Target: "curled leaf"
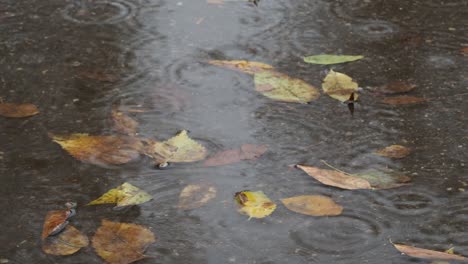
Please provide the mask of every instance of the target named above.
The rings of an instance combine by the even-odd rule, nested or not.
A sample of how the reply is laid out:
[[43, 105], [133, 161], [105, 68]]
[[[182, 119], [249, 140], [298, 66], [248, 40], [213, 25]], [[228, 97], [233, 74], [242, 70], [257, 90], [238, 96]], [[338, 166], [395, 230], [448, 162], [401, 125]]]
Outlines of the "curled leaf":
[[409, 148], [399, 145], [391, 145], [387, 147], [386, 147], [375, 152], [378, 155], [386, 157], [398, 159], [403, 158], [410, 154], [411, 150]]
[[136, 134], [138, 126], [138, 124], [135, 120], [121, 112], [113, 108], [112, 113], [112, 118], [114, 122], [114, 126], [116, 130], [117, 131], [123, 134], [129, 135], [132, 136]]
[[97, 254], [107, 262], [111, 264], [125, 264], [134, 262], [145, 258], [144, 252], [148, 245], [156, 241], [154, 234], [147, 228], [143, 226], [134, 224], [113, 222], [104, 219], [92, 239], [92, 244]]
[[273, 69], [273, 66], [263, 63], [251, 61], [241, 60], [209, 60], [208, 63], [233, 70], [237, 70], [246, 73], [250, 74], [254, 74], [260, 72]]
[[204, 162], [204, 166], [220, 166], [239, 162], [243, 160], [254, 160], [264, 154], [267, 150], [267, 146], [263, 145], [243, 144], [240, 149], [232, 149], [223, 151], [215, 154], [208, 159]]
[[331, 97], [338, 100], [342, 102], [352, 101], [356, 101], [358, 98], [358, 84], [352, 80], [352, 78], [345, 74], [337, 72], [330, 70], [330, 71], [325, 78], [322, 84], [323, 91]]
[[131, 205], [135, 205], [144, 203], [151, 200], [152, 196], [144, 191], [128, 183], [124, 183], [116, 188], [110, 190], [95, 200], [86, 205], [109, 204], [116, 204], [115, 209]]
[[0, 103], [0, 116], [12, 118], [20, 118], [33, 116], [39, 113], [38, 109], [35, 105], [31, 104], [22, 104], [4, 103]]
[[428, 101], [427, 99], [418, 97], [410, 96], [397, 96], [395, 97], [390, 97], [383, 99], [383, 103], [391, 105], [395, 105], [414, 104]]
[[290, 210], [299, 213], [314, 216], [333, 216], [342, 214], [343, 207], [334, 202], [333, 200], [328, 197], [319, 195], [304, 195], [300, 196], [286, 198], [281, 200], [284, 205]]
[[325, 65], [342, 63], [354, 61], [364, 58], [364, 56], [358, 55], [338, 55], [322, 54], [320, 55], [308, 56], [304, 58], [304, 62], [312, 64], [320, 64]]
[[56, 236], [49, 237], [43, 241], [42, 249], [45, 253], [53, 255], [70, 255], [75, 253], [83, 247], [89, 246], [89, 241], [88, 237], [83, 234], [76, 228], [68, 224], [63, 232]]
[[240, 206], [239, 211], [240, 213], [248, 215], [250, 220], [250, 218], [263, 218], [271, 214], [276, 208], [276, 204], [271, 201], [262, 191], [258, 191], [254, 192], [250, 191], [242, 191], [235, 194], [235, 199]]
[[59, 233], [67, 226], [69, 222], [67, 220], [74, 215], [76, 211], [75, 212], [76, 203], [66, 203], [67, 209], [65, 210], [59, 210], [49, 211], [46, 216], [44, 222], [41, 237], [42, 241], [49, 236], [55, 235]]
[[468, 258], [467, 258], [463, 256], [445, 252], [437, 251], [426, 249], [409, 246], [401, 244], [393, 244], [396, 249], [402, 253], [412, 257], [426, 259], [446, 260], [450, 260], [467, 261], [468, 259]]
[[201, 184], [192, 184], [185, 187], [180, 194], [179, 199], [178, 208], [182, 210], [189, 210], [201, 207], [216, 197], [217, 191], [215, 187], [211, 185]]

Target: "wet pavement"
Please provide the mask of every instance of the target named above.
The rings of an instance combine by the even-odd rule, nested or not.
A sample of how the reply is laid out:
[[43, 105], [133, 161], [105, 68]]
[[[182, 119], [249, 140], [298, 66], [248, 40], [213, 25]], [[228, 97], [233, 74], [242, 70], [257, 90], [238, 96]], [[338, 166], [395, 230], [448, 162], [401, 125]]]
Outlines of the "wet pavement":
[[[26, 1], [0, 0], [0, 97], [9, 102], [28, 102], [37, 105], [42, 113], [27, 119], [0, 119], [0, 209], [3, 213], [0, 223], [0, 258], [9, 263], [103, 263], [90, 246], [69, 257], [50, 256], [41, 252], [40, 235], [46, 211], [60, 209], [66, 201], [78, 201], [78, 211], [72, 223], [90, 237], [103, 219], [148, 225], [157, 236], [157, 242], [148, 247], [146, 254], [157, 257], [139, 261], [143, 263], [269, 263], [377, 263], [382, 264], [431, 263], [401, 255], [391, 245], [390, 241], [443, 251], [453, 246], [459, 254], [468, 255], [468, 171], [467, 167], [468, 127], [468, 57], [459, 51], [468, 45], [468, 2], [463, 0], [392, 1], [358, 0], [337, 1], [263, 0], [257, 5], [241, 1], [226, 1], [222, 4], [211, 4], [204, 1], [111, 0], [85, 1], [32, 0]], [[198, 164], [174, 164], [165, 170], [155, 169], [151, 161], [145, 158], [123, 166], [101, 167], [77, 161], [49, 139], [48, 132], [63, 134], [72, 133], [113, 134], [110, 112], [115, 104], [122, 109], [145, 108], [147, 112], [130, 114], [140, 123], [141, 136], [166, 139], [185, 128], [212, 153], [246, 144], [268, 144], [268, 152], [259, 160], [206, 169]], [[363, 87], [352, 117], [347, 106], [325, 95], [307, 105], [276, 102], [254, 92], [252, 76], [209, 65], [206, 60], [224, 60], [243, 59], [271, 64], [280, 71], [319, 87], [326, 71], [331, 68], [351, 76]], [[262, 190], [278, 204], [281, 198], [307, 194], [326, 194], [344, 207], [343, 215], [334, 217], [313, 217], [294, 213], [281, 206], [269, 217], [257, 220], [238, 214], [233, 199], [234, 193], [245, 189]], [[376, 191], [349, 191], [323, 186], [303, 172], [287, 167], [292, 164], [322, 165], [320, 159], [347, 171], [390, 168], [412, 177], [413, 185], [395, 189]], [[88, 207], [82, 206], [125, 181], [145, 190], [154, 197], [153, 201], [122, 211], [113, 211], [110, 206]], [[397, 80], [408, 81], [418, 87], [410, 95], [431, 99], [426, 103], [398, 106], [385, 105], [371, 89]], [[176, 207], [180, 190], [189, 183], [210, 182], [218, 188], [217, 200], [195, 210], [179, 211]], [[365, 59], [351, 63], [329, 66], [305, 64], [301, 57], [320, 53], [365, 55]], [[372, 155], [374, 150], [393, 144], [406, 145], [414, 151], [401, 161]]]

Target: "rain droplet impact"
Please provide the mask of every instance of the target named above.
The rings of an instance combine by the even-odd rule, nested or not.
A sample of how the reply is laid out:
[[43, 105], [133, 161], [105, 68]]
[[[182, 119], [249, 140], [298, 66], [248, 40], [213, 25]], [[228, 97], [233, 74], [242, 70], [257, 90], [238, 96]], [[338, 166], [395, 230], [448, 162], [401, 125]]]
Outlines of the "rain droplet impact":
[[113, 24], [118, 23], [134, 15], [136, 9], [132, 4], [122, 0], [116, 1], [105, 1], [97, 1], [92, 3], [70, 4], [63, 9], [62, 14], [64, 18], [70, 21], [81, 24]]

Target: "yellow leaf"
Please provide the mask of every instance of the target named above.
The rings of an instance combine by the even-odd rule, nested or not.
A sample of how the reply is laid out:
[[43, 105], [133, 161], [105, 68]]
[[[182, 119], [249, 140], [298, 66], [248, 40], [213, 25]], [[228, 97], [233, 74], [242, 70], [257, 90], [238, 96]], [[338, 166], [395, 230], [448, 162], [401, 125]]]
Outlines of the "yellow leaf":
[[116, 188], [110, 190], [97, 199], [87, 204], [87, 205], [108, 204], [116, 204], [116, 208], [133, 205], [141, 204], [148, 201], [152, 199], [151, 195], [140, 189], [128, 183], [125, 183], [120, 186]]
[[342, 214], [343, 207], [337, 204], [331, 199], [327, 197], [319, 195], [304, 195], [300, 196], [287, 198], [281, 200], [282, 202], [288, 209], [298, 213], [315, 216], [333, 216]]
[[217, 191], [215, 187], [209, 184], [190, 184], [184, 188], [180, 194], [179, 199], [178, 208], [184, 210], [188, 210], [197, 208], [201, 207], [216, 197]]
[[209, 60], [208, 63], [233, 70], [237, 70], [246, 73], [250, 74], [254, 74], [261, 71], [273, 69], [273, 66], [266, 64], [258, 62], [242, 60]]
[[322, 84], [323, 91], [331, 97], [338, 100], [342, 102], [353, 101], [357, 100], [358, 96], [357, 92], [358, 90], [358, 84], [352, 80], [352, 78], [342, 73], [336, 72], [331, 70], [325, 78]]
[[403, 158], [410, 154], [411, 150], [409, 148], [399, 145], [391, 145], [387, 147], [386, 147], [375, 152], [378, 155], [391, 158], [400, 159], [398, 158]]
[[241, 207], [239, 208], [239, 212], [247, 215], [251, 218], [263, 218], [271, 214], [276, 208], [276, 204], [271, 201], [262, 191], [253, 192], [249, 191], [243, 191], [236, 193], [235, 198], [238, 203]]
[[88, 246], [89, 242], [88, 238], [77, 229], [71, 225], [67, 225], [64, 231], [55, 236], [50, 236], [46, 238], [43, 242], [42, 248], [45, 253], [53, 255], [70, 255], [78, 251], [83, 247]]

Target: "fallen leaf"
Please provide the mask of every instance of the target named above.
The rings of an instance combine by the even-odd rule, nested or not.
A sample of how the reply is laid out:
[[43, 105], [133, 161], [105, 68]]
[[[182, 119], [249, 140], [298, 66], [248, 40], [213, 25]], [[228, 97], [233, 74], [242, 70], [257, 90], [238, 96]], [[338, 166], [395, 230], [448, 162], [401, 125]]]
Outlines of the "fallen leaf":
[[358, 98], [358, 84], [352, 80], [352, 78], [342, 73], [336, 72], [331, 69], [325, 78], [322, 84], [323, 91], [331, 97], [338, 100], [342, 102], [346, 102], [351, 100], [355, 102]]
[[211, 60], [207, 63], [217, 66], [239, 71], [250, 74], [254, 74], [260, 72], [273, 69], [273, 66], [263, 63], [251, 61], [241, 60]]
[[448, 260], [452, 260], [467, 261], [468, 259], [466, 257], [459, 255], [444, 252], [425, 249], [399, 244], [393, 244], [397, 250], [404, 254], [405, 254], [412, 257], [426, 259]]
[[144, 191], [128, 183], [124, 183], [116, 188], [110, 190], [95, 200], [86, 205], [109, 204], [116, 204], [115, 209], [118, 209], [125, 206], [141, 204], [151, 200], [152, 196]]
[[255, 73], [254, 77], [255, 87], [256, 91], [271, 99], [284, 102], [307, 103], [318, 98], [320, 94], [316, 88], [300, 79], [294, 78], [282, 73], [270, 70], [268, 71], [263, 71]]
[[136, 159], [140, 156], [140, 152], [143, 148], [141, 141], [133, 137], [121, 136], [91, 136], [87, 134], [75, 133], [77, 134], [65, 135], [66, 136], [51, 135], [53, 141], [57, 143], [71, 155], [79, 160], [89, 162], [96, 165], [109, 164], [117, 165], [126, 163]]
[[308, 56], [304, 58], [304, 62], [314, 64], [321, 64], [323, 65], [336, 64], [354, 61], [364, 58], [364, 56], [358, 55], [338, 55], [322, 54], [320, 55]]
[[460, 49], [460, 53], [466, 56], [467, 54], [468, 56], [468, 47], [465, 47]]
[[408, 83], [409, 82], [399, 81], [394, 81], [379, 87], [375, 89], [374, 88], [375, 92], [386, 94], [390, 94], [405, 93], [414, 90], [416, 87], [416, 85]]
[[386, 157], [398, 159], [403, 158], [410, 154], [411, 150], [409, 148], [399, 145], [391, 145], [387, 147], [386, 147], [375, 152], [378, 155]]
[[117, 131], [123, 134], [133, 136], [137, 133], [138, 124], [135, 120], [121, 112], [113, 108], [112, 113], [112, 118], [114, 122], [114, 126], [116, 130]]
[[215, 187], [211, 185], [207, 184], [190, 184], [185, 187], [180, 194], [179, 199], [178, 208], [182, 210], [188, 210], [195, 209], [201, 207], [216, 197], [217, 191]]
[[20, 118], [33, 116], [39, 113], [39, 111], [35, 105], [31, 104], [22, 104], [4, 103], [0, 103], [0, 116], [12, 118]]
[[74, 208], [77, 204], [73, 204], [73, 205], [64, 210], [59, 210], [49, 211], [46, 216], [44, 221], [43, 228], [41, 236], [42, 241], [43, 240], [49, 236], [57, 234], [61, 231], [67, 226], [69, 222], [67, 220], [76, 213]]
[[258, 191], [254, 192], [250, 191], [242, 191], [235, 194], [235, 199], [240, 206], [239, 211], [240, 213], [248, 215], [250, 220], [250, 218], [263, 218], [271, 214], [276, 208], [276, 204], [271, 201], [262, 191]]
[[382, 102], [386, 104], [395, 105], [411, 104], [424, 102], [428, 101], [427, 99], [418, 97], [410, 96], [398, 96], [394, 97], [389, 97], [385, 98]]
[[243, 144], [240, 149], [234, 149], [222, 151], [215, 154], [208, 159], [204, 162], [204, 166], [220, 166], [234, 163], [239, 162], [243, 160], [254, 160], [264, 154], [267, 150], [267, 146], [263, 145]]
[[407, 176], [396, 173], [392, 171], [370, 169], [365, 171], [354, 174], [353, 175], [360, 178], [367, 180], [373, 189], [387, 189], [396, 188], [408, 185], [412, 179]]
[[70, 255], [75, 253], [83, 247], [89, 246], [89, 240], [87, 236], [86, 236], [77, 229], [71, 225], [67, 225], [64, 230], [56, 236], [52, 236], [47, 238], [43, 242], [42, 248], [45, 253], [53, 255]]
[[104, 72], [104, 71], [99, 70], [96, 70], [92, 71], [82, 71], [80, 74], [80, 76], [86, 78], [95, 80], [103, 82], [114, 82], [118, 81], [118, 77], [114, 74]]
[[107, 262], [111, 264], [125, 264], [134, 262], [145, 258], [144, 252], [148, 245], [156, 241], [154, 234], [147, 228], [143, 226], [129, 223], [121, 223], [109, 221], [104, 219], [92, 239], [92, 244], [97, 254]]
[[333, 216], [342, 214], [343, 207], [334, 202], [333, 200], [325, 196], [317, 195], [304, 195], [300, 196], [286, 198], [281, 200], [284, 205], [290, 210], [299, 213], [314, 216]]
[[370, 183], [366, 180], [352, 175], [346, 174], [342, 172], [334, 170], [321, 169], [316, 167], [300, 165], [296, 166], [323, 184], [349, 190], [360, 189], [372, 189]]

